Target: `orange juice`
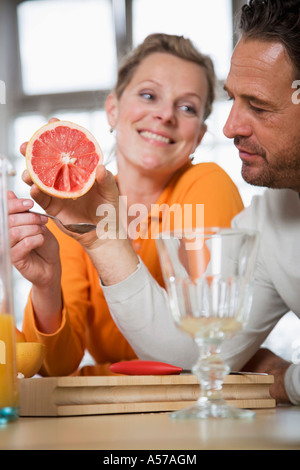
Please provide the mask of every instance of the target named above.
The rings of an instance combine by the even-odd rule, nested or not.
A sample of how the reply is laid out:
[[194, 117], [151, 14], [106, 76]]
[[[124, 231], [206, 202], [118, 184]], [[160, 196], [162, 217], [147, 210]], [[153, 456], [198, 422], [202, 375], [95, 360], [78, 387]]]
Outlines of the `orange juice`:
[[14, 316], [11, 314], [5, 314], [1, 313], [0, 316], [0, 423], [4, 421], [8, 421], [17, 417], [18, 403], [17, 370], [16, 365], [15, 342], [15, 333]]

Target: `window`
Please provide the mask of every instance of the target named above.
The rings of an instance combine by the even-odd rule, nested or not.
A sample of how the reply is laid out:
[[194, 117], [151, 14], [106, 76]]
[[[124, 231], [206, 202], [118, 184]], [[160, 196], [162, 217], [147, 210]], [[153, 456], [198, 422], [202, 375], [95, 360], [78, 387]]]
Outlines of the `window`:
[[111, 88], [115, 82], [117, 63], [112, 12], [110, 0], [87, 0], [83, 2], [78, 0], [41, 0], [22, 2], [18, 7], [18, 15], [23, 92], [30, 95], [35, 94], [65, 92], [106, 88]]
[[214, 61], [218, 78], [223, 79], [227, 76], [232, 50], [232, 17], [231, 0], [214, 0], [212, 1], [200, 0], [133, 0], [133, 42], [134, 46], [141, 42], [149, 33], [160, 32], [171, 34], [180, 34], [191, 39], [201, 52], [205, 53], [210, 55]]

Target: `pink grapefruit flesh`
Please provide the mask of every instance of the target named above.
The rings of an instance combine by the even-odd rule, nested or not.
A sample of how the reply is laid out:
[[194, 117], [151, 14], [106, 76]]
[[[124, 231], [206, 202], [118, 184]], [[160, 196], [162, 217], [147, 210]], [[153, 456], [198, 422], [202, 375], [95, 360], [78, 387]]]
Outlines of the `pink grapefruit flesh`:
[[56, 121], [47, 124], [38, 130], [29, 141], [26, 151], [26, 161], [27, 169], [33, 182], [44, 192], [52, 196], [63, 198], [77, 198], [85, 194], [91, 187], [94, 183], [96, 174], [97, 166], [103, 162], [103, 155], [100, 147], [98, 143], [91, 133], [79, 125], [65, 121]]

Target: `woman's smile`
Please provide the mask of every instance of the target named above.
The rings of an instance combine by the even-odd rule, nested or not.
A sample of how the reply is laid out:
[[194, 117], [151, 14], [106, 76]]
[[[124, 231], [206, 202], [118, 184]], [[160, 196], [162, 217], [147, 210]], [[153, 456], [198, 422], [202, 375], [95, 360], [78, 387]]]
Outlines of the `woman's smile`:
[[152, 144], [173, 144], [175, 141], [168, 136], [162, 133], [158, 133], [153, 131], [147, 130], [142, 130], [137, 132], [139, 133], [139, 134], [143, 139]]

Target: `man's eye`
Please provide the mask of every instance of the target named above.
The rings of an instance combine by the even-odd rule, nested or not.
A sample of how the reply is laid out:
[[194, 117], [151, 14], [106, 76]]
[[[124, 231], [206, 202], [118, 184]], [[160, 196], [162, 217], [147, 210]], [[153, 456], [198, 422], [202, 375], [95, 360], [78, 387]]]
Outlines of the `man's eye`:
[[260, 114], [266, 111], [264, 109], [250, 104], [251, 109], [256, 113]]

